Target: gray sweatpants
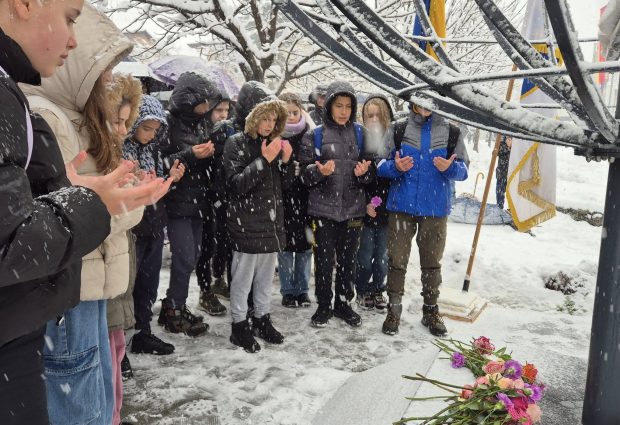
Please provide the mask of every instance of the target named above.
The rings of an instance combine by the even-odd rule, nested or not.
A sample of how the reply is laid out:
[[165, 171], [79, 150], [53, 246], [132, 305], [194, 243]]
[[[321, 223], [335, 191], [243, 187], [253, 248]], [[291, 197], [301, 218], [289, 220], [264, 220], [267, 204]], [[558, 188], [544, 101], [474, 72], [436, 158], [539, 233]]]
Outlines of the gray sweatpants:
[[246, 316], [248, 308], [247, 301], [249, 293], [253, 288], [253, 298], [255, 311], [254, 317], [259, 318], [270, 312], [270, 306], [271, 294], [277, 258], [277, 253], [257, 254], [250, 254], [233, 251], [232, 270], [232, 279], [230, 287], [230, 301], [233, 323], [238, 323], [246, 320]]

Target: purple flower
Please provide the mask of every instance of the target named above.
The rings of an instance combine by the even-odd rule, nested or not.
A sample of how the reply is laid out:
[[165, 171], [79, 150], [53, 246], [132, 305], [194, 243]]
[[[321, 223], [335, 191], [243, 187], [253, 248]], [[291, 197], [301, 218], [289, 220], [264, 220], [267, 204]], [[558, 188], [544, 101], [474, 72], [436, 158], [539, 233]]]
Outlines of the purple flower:
[[535, 385], [525, 384], [523, 392], [527, 397], [529, 402], [531, 403], [535, 403], [541, 400], [543, 393], [542, 395], [542, 390], [539, 386]]
[[371, 204], [374, 208], [378, 208], [382, 203], [383, 202], [381, 198], [378, 196], [374, 196], [371, 200], [370, 202]]
[[518, 361], [513, 360], [505, 361], [504, 368], [505, 366], [505, 371], [503, 374], [504, 377], [510, 378], [514, 380], [522, 378], [522, 367]]
[[455, 368], [460, 368], [464, 366], [465, 364], [465, 358], [463, 354], [459, 352], [454, 352], [451, 356], [452, 363], [452, 367]]
[[507, 395], [503, 393], [498, 393], [497, 392], [496, 397], [504, 406], [507, 409], [511, 407], [513, 407], [513, 403]]

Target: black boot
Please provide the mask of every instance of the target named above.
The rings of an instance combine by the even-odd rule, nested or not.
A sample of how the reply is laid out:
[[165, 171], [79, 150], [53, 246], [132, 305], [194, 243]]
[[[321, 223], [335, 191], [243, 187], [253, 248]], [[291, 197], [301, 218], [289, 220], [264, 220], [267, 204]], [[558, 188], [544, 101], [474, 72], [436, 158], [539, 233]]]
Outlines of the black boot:
[[274, 328], [272, 323], [270, 319], [270, 315], [267, 314], [259, 318], [254, 318], [252, 322], [252, 327], [254, 335], [261, 338], [270, 343], [276, 344], [280, 344], [284, 342], [284, 338], [282, 334]]
[[437, 336], [443, 336], [447, 334], [447, 330], [442, 318], [439, 313], [438, 305], [429, 305], [423, 304], [423, 313], [422, 324], [427, 327], [432, 335]]
[[297, 307], [295, 296], [289, 294], [285, 294], [282, 298], [282, 305], [285, 307], [289, 308], [293, 308]]
[[311, 301], [307, 293], [304, 293], [297, 296], [296, 299], [297, 302], [300, 307], [308, 307], [311, 305]]
[[400, 318], [402, 313], [402, 304], [393, 304], [389, 303], [388, 306], [388, 311], [387, 316], [383, 324], [382, 329], [382, 333], [389, 335], [396, 335], [399, 331]]
[[229, 286], [224, 277], [217, 277], [219, 278], [215, 278], [215, 280], [212, 286], [212, 291], [218, 296], [227, 300], [230, 298], [230, 293]]
[[223, 315], [226, 311], [226, 307], [220, 302], [218, 298], [211, 289], [205, 291], [201, 291], [199, 300], [199, 304], [202, 309], [212, 316], [218, 316]]
[[121, 370], [122, 380], [125, 381], [130, 379], [134, 377], [133, 371], [129, 360], [126, 353], [121, 362]]
[[362, 322], [361, 316], [354, 311], [349, 303], [339, 302], [335, 302], [334, 307], [333, 314], [334, 316], [343, 320], [348, 324], [353, 327], [359, 327]]
[[246, 320], [241, 322], [232, 324], [232, 332], [230, 338], [230, 342], [234, 344], [243, 348], [246, 352], [253, 353], [260, 351], [261, 348], [258, 342], [255, 340], [250, 327], [249, 322]]
[[[161, 299], [162, 305], [158, 319], [157, 323], [160, 325], [164, 326], [165, 322], [165, 312], [166, 308], [172, 308], [172, 303], [166, 299]], [[202, 323], [204, 320], [203, 316], [191, 314], [191, 319], [193, 322], [191, 323]]]
[[208, 329], [208, 325], [202, 322], [202, 317], [193, 315], [186, 305], [181, 306], [180, 308], [174, 309], [165, 300], [162, 302], [163, 320], [163, 325], [165, 329], [173, 333], [183, 333], [189, 336], [195, 337], [206, 333]]
[[168, 355], [173, 353], [175, 349], [174, 345], [165, 342], [153, 334], [148, 330], [141, 330], [132, 337], [131, 344], [131, 353], [141, 353], [161, 355]]
[[327, 325], [328, 321], [332, 318], [333, 314], [331, 307], [331, 305], [319, 305], [316, 311], [313, 315], [311, 319], [311, 324], [315, 327], [323, 328]]

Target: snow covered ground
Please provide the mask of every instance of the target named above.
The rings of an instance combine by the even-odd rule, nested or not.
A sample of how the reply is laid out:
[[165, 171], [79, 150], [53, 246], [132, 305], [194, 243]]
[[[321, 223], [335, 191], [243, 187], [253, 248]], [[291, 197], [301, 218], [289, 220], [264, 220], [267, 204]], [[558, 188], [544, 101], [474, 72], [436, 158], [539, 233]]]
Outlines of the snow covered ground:
[[[281, 306], [278, 283], [274, 279], [272, 319], [287, 338], [281, 347], [261, 343], [263, 350], [255, 356], [229, 344], [230, 317], [206, 318], [211, 327], [208, 335], [197, 339], [166, 333], [154, 323], [154, 331], [177, 346], [172, 356], [129, 355], [136, 376], [125, 385], [124, 420], [141, 424], [307, 424], [345, 381], [351, 376], [429, 347], [433, 338], [420, 323], [421, 309], [418, 257], [414, 249], [410, 260], [403, 317], [399, 336], [389, 337], [380, 332], [384, 314], [362, 311], [363, 326], [353, 329], [334, 318], [325, 330], [312, 329], [309, 321], [316, 305], [308, 309], [286, 309]], [[485, 226], [482, 230], [471, 289], [491, 302], [475, 324], [447, 320], [450, 336], [465, 340], [482, 335], [490, 337], [498, 347], [507, 345], [517, 359], [537, 364], [549, 387], [547, 404], [543, 404], [543, 424], [572, 423], [567, 417], [578, 418], [584, 383], [601, 229], [559, 213], [556, 218], [533, 229], [532, 235], [519, 233], [507, 226]], [[558, 155], [558, 205], [602, 212], [607, 172], [607, 163], [587, 163], [567, 149], [560, 149]], [[462, 285], [475, 226], [450, 223], [443, 265], [443, 280], [446, 287], [458, 288]], [[582, 282], [583, 287], [567, 299], [574, 302], [573, 315], [566, 312], [567, 296], [544, 288], [543, 279], [560, 271]], [[472, 192], [476, 172], [487, 172], [491, 149], [483, 142], [478, 154], [469, 146], [471, 160], [470, 180], [457, 184], [457, 193]], [[194, 278], [190, 289], [189, 306], [196, 307], [199, 290]], [[160, 297], [164, 296], [170, 271], [164, 269], [161, 276]], [[433, 378], [451, 381], [450, 368], [445, 368], [445, 375]], [[569, 422], [554, 420], [559, 415]], [[410, 374], [418, 372], [412, 363]]]

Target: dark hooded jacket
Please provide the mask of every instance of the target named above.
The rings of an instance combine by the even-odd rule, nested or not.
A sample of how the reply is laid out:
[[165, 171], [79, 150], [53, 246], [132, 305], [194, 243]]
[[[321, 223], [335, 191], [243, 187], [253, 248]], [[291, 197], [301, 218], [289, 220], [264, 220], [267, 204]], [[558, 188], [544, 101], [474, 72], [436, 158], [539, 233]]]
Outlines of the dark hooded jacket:
[[[374, 178], [373, 167], [370, 167], [368, 172], [358, 178], [353, 174], [357, 162], [363, 159], [372, 160], [372, 156], [359, 151], [353, 121], [356, 115], [357, 105], [354, 89], [349, 83], [337, 81], [329, 85], [326, 97], [326, 112], [320, 156], [321, 163], [325, 163], [330, 160], [335, 161], [335, 172], [329, 176], [323, 176], [315, 164], [317, 157], [314, 146], [314, 131], [306, 133], [303, 138], [299, 155], [299, 159], [302, 169], [302, 182], [310, 188], [308, 208], [308, 214], [315, 217], [321, 217], [340, 222], [353, 218], [362, 218], [366, 213], [366, 198], [364, 186], [372, 182]], [[330, 112], [332, 104], [338, 95], [351, 97], [352, 107], [351, 119], [344, 125], [337, 124], [333, 119]]]
[[27, 101], [14, 81], [40, 85], [40, 78], [20, 47], [0, 30], [0, 66], [8, 73], [0, 72], [0, 189], [0, 289], [0, 330], [0, 346], [16, 338], [37, 330], [79, 302], [80, 288], [81, 258], [99, 246], [110, 232], [110, 217], [105, 206], [94, 192], [81, 187], [72, 187], [66, 176], [64, 162], [57, 142], [50, 128], [41, 117], [31, 114], [33, 133], [33, 149], [30, 162], [26, 171], [28, 153], [26, 111]]
[[[253, 254], [258, 253], [270, 253], [282, 251], [286, 243], [282, 194], [282, 190], [289, 187], [294, 177], [294, 168], [292, 160], [285, 164], [281, 162], [281, 154], [270, 163], [263, 157], [261, 150], [263, 139], [270, 143], [279, 143], [270, 141], [283, 131], [287, 117], [287, 109], [282, 101], [275, 100], [259, 103], [247, 118], [244, 133], [239, 133], [229, 138], [225, 145], [223, 161], [227, 182], [228, 192], [227, 226], [234, 251]], [[276, 127], [268, 139], [257, 134], [258, 124], [261, 116], [268, 112], [275, 112], [278, 117]]]
[[212, 129], [212, 124], [206, 115], [198, 115], [193, 111], [196, 106], [207, 101], [211, 105], [217, 105], [221, 100], [221, 95], [215, 84], [206, 78], [194, 73], [188, 72], [180, 76], [171, 96], [169, 107], [168, 124], [169, 131], [168, 136], [162, 143], [161, 150], [165, 160], [171, 165], [175, 159], [179, 159], [187, 166], [184, 176], [178, 183], [174, 184], [170, 192], [165, 196], [165, 203], [169, 217], [189, 217], [200, 218], [208, 215], [208, 199], [210, 183], [212, 178], [212, 158], [197, 159], [193, 153], [192, 146], [208, 142]]
[[276, 99], [275, 95], [263, 83], [255, 81], [248, 81], [241, 87], [235, 107], [234, 116], [233, 120], [227, 120], [221, 121], [216, 124], [210, 137], [215, 145], [215, 154], [213, 158], [214, 168], [214, 172], [213, 187], [216, 199], [224, 205], [227, 201], [226, 175], [223, 164], [223, 157], [226, 140], [233, 135], [244, 132], [247, 117], [256, 105], [264, 101]]
[[[377, 197], [381, 198], [381, 205], [375, 208], [377, 216], [374, 218], [366, 214], [364, 218], [364, 226], [384, 226], [388, 224], [388, 218], [389, 214], [386, 207], [391, 180], [379, 177], [375, 177], [377, 178], [366, 186], [366, 204], [370, 203], [373, 198]], [[362, 108], [362, 118], [369, 101], [373, 99], [379, 99], [385, 102], [388, 108], [390, 115], [390, 122], [394, 121], [394, 113], [387, 97], [381, 94], [371, 94], [366, 100]], [[377, 162], [383, 158], [377, 158], [372, 164], [373, 172], [376, 173]], [[390, 150], [386, 148], [388, 155]]]

